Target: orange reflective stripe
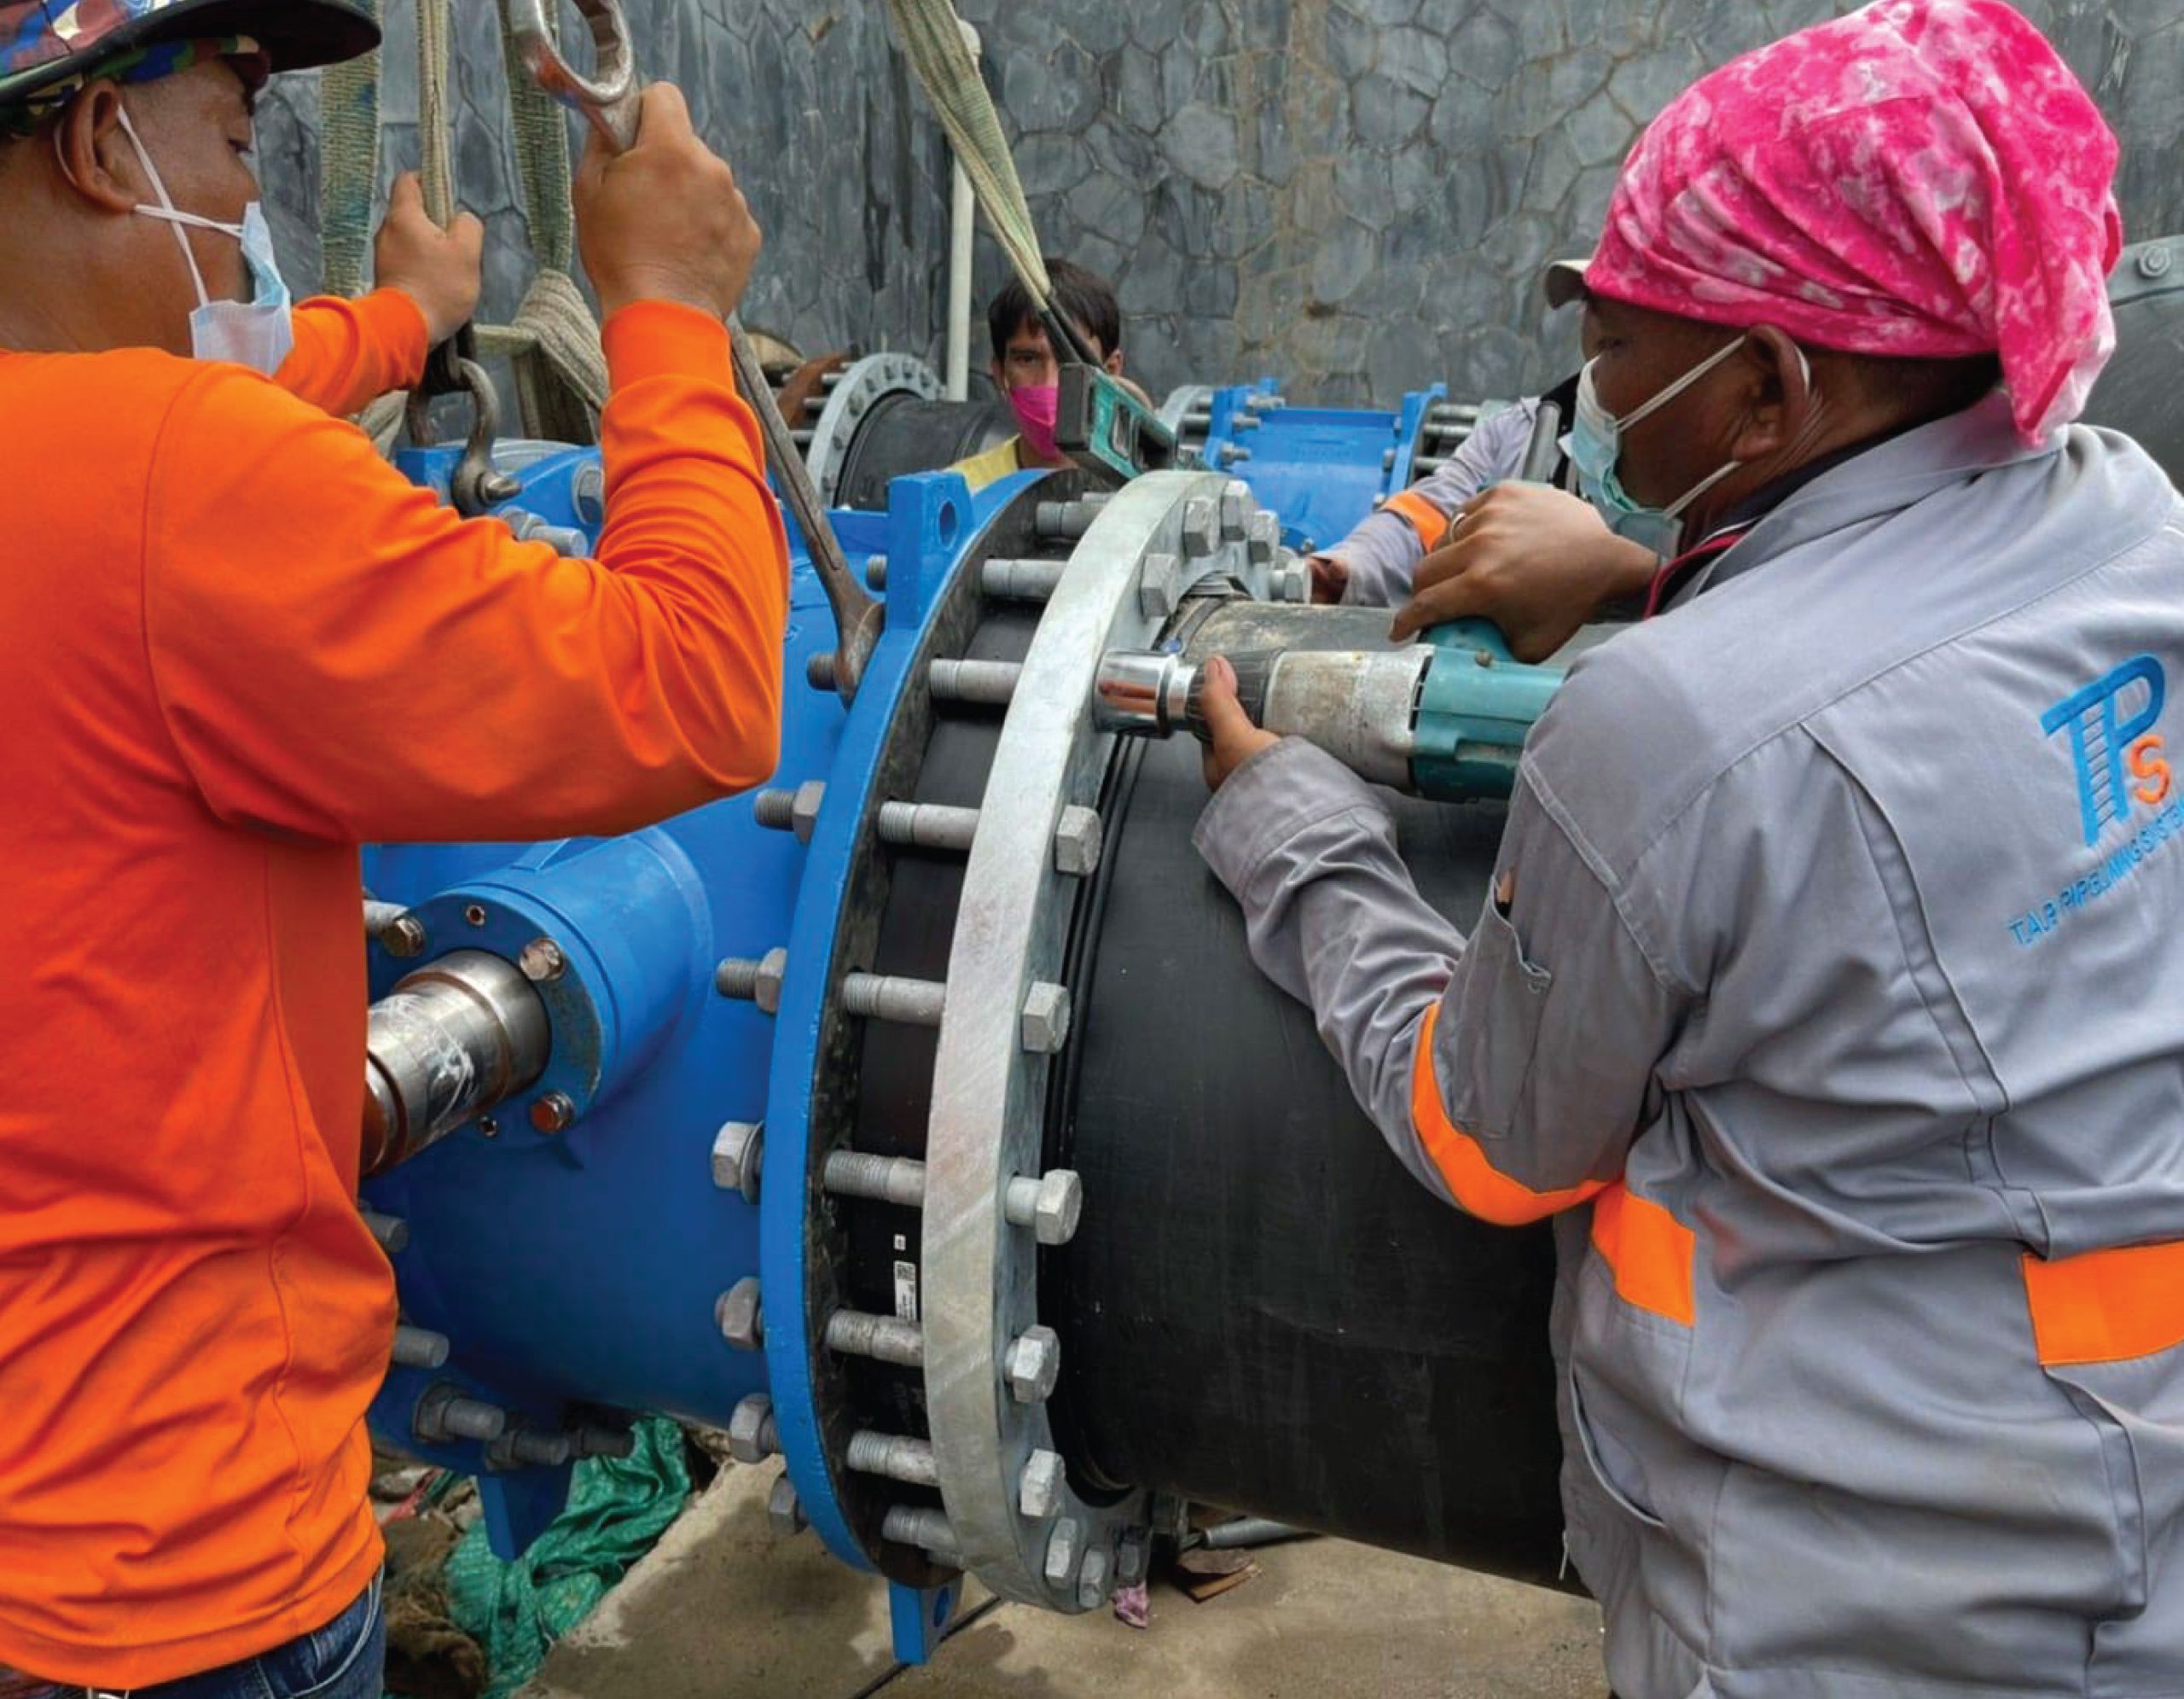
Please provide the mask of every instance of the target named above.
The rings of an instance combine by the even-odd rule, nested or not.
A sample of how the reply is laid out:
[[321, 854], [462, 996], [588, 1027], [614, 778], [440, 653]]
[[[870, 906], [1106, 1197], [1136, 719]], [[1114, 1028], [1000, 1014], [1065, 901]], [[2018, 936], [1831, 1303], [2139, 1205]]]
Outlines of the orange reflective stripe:
[[1603, 1190], [1594, 1202], [1591, 1236], [1594, 1246], [1614, 1273], [1617, 1293], [1629, 1304], [1686, 1326], [1695, 1325], [1694, 1274], [1696, 1239], [1693, 1230], [1676, 1220], [1668, 1209], [1653, 1200], [1632, 1193], [1620, 1181]]
[[1433, 1060], [1433, 1039], [1441, 1008], [1438, 1004], [1429, 1010], [1420, 1025], [1414, 1062], [1412, 1111], [1414, 1130], [1461, 1207], [1470, 1213], [1498, 1225], [1522, 1225], [1581, 1204], [1600, 1192], [1606, 1182], [1590, 1181], [1560, 1190], [1535, 1191], [1496, 1170], [1478, 1143], [1455, 1126], [1448, 1117]]
[[1449, 515], [1414, 489], [1392, 496], [1383, 503], [1382, 511], [1395, 514], [1408, 521], [1419, 534], [1425, 548], [1430, 551], [1440, 547], [1450, 526]]
[[2036, 1344], [2041, 1363], [2052, 1366], [2119, 1361], [2146, 1356], [2184, 1344], [2184, 1240], [2150, 1245], [2098, 1251], [2053, 1260], [2026, 1255], [2022, 1265]]

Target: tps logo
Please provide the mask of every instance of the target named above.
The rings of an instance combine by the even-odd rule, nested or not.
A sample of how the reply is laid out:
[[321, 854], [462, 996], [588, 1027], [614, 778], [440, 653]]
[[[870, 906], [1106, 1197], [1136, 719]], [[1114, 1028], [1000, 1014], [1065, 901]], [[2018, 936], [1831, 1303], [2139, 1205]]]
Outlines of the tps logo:
[[2153, 731], [2165, 703], [2165, 674], [2158, 660], [2144, 654], [2123, 663], [2096, 683], [2060, 701], [2042, 716], [2041, 727], [2049, 736], [2066, 730], [2077, 778], [2084, 841], [2095, 846], [2105, 827], [2128, 817], [2133, 802], [2158, 806], [2169, 797], [2173, 780], [2163, 736]]

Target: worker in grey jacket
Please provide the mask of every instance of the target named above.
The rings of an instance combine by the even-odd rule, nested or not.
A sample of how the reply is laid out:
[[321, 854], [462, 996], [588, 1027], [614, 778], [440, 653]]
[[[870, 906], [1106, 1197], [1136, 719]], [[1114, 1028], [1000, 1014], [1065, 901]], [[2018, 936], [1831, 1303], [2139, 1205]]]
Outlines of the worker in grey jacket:
[[1588, 278], [1598, 336], [1570, 445], [1587, 494], [1610, 525], [1672, 553], [1656, 617], [1579, 659], [1525, 751], [1491, 895], [1467, 940], [1414, 893], [1378, 796], [1316, 748], [1258, 733], [1217, 683], [1202, 850], [1246, 910], [1255, 958], [1316, 1015], [1359, 1097], [1422, 1183], [1486, 1219], [1583, 1221], [1567, 1369], [1571, 1547], [1606, 1612], [1608, 1674], [1625, 1699], [1907, 1699], [2184, 1694], [2184, 796], [2173, 783], [2169, 678], [2184, 679], [2184, 511], [2165, 476], [2132, 442], [2070, 425], [2112, 341], [2102, 282], [2117, 249], [2112, 137], [2052, 49], [1999, 0], [1888, 0], [1716, 72], [1657, 119], [1627, 165]]

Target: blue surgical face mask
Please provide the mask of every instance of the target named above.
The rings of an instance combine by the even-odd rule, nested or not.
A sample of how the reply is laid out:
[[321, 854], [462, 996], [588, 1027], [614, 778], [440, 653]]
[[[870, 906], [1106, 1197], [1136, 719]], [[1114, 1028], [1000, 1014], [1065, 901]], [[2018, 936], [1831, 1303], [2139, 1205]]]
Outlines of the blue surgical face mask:
[[[250, 202], [240, 224], [229, 224], [177, 210], [124, 107], [120, 113], [121, 127], [142, 161], [160, 205], [137, 207], [138, 214], [167, 222], [175, 230], [200, 303], [191, 316], [193, 352], [196, 358], [236, 364], [271, 376], [286, 361], [293, 346], [291, 294], [280, 271], [261, 202]], [[248, 303], [212, 300], [183, 226], [211, 230], [229, 236], [241, 243], [253, 296]]]
[[[1673, 558], [1681, 548], [1684, 514], [1699, 497], [1739, 468], [1741, 463], [1732, 459], [1665, 508], [1649, 508], [1635, 501], [1621, 486], [1617, 471], [1625, 432], [1666, 406], [1734, 354], [1746, 339], [1740, 335], [1619, 420], [1606, 411], [1597, 393], [1594, 361], [1587, 364], [1579, 378], [1572, 428], [1560, 444], [1577, 473], [1579, 490], [1613, 533], [1637, 542], [1664, 558]], [[1804, 368], [1809, 382], [1809, 364]]]

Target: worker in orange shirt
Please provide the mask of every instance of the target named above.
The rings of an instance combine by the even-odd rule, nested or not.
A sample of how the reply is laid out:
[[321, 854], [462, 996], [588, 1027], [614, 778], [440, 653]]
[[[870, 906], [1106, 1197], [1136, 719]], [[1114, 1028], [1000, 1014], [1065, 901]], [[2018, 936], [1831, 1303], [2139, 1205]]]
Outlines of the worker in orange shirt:
[[0, 0], [0, 412], [9, 442], [0, 683], [0, 1684], [171, 1699], [378, 1699], [383, 1657], [365, 1410], [386, 1370], [396, 1312], [391, 1270], [356, 1212], [366, 999], [357, 846], [367, 841], [544, 837], [623, 832], [757, 783], [775, 765], [787, 550], [752, 416], [734, 390], [726, 330], [761, 243], [730, 171], [700, 143], [672, 87], [650, 90], [636, 148], [586, 155], [574, 189], [586, 266], [601, 300], [613, 393], [601, 420], [608, 507], [598, 561], [565, 559], [490, 521], [466, 522], [397, 475], [338, 412], [410, 381], [475, 300], [476, 229], [432, 234], [404, 189], [380, 253], [396, 284], [355, 306], [286, 303], [248, 169], [253, 95], [267, 73], [362, 52], [378, 33], [356, 0]]

